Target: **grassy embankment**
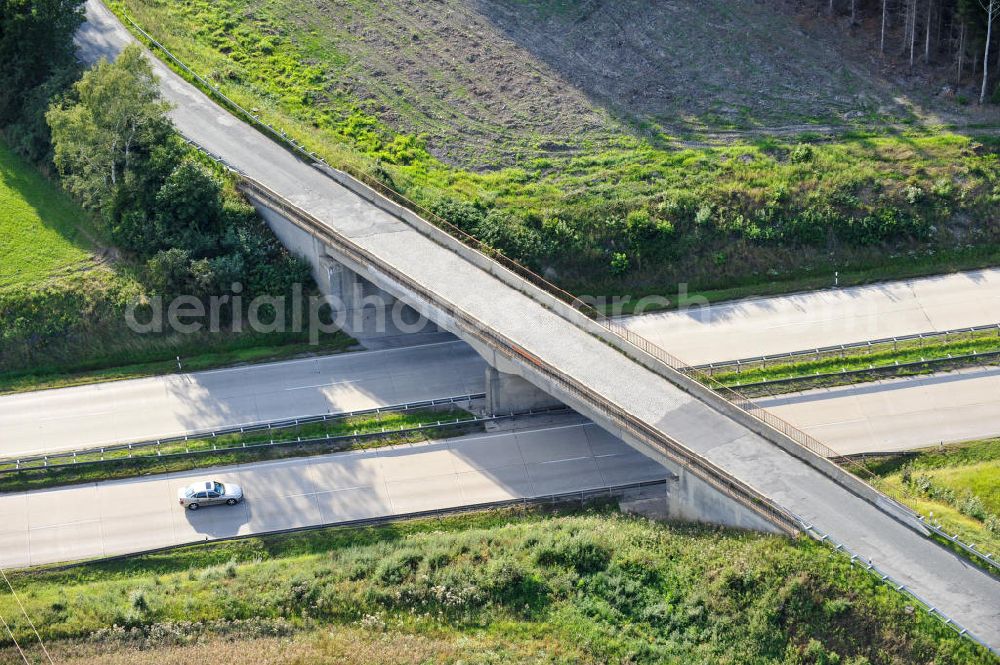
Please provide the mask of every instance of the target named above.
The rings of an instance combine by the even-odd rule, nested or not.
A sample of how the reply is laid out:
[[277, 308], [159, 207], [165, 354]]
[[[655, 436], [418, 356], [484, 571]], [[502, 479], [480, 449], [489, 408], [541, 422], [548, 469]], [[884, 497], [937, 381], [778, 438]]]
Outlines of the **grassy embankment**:
[[1000, 555], [1000, 439], [991, 439], [917, 451], [914, 457], [902, 456], [867, 462], [867, 466], [880, 476], [882, 485], [895, 496], [903, 500], [926, 517], [940, 524], [944, 530], [996, 557]]
[[[680, 148], [656, 117], [630, 118], [610, 100], [610, 111], [579, 100], [580, 94], [527, 47], [507, 43], [503, 61], [476, 68], [485, 56], [463, 50], [503, 37], [466, 2], [449, 2], [450, 13], [429, 19], [417, 3], [385, 8], [368, 1], [319, 7], [310, 1], [250, 3], [242, 0], [155, 3], [127, 0], [128, 13], [229, 96], [339, 166], [372, 173], [401, 192], [576, 291], [590, 294], [673, 295], [679, 282], [713, 299], [827, 286], [838, 269], [844, 284], [994, 264], [1000, 259], [995, 226], [997, 159], [990, 144], [932, 128], [887, 129], [874, 120], [849, 127], [831, 139], [806, 134], [792, 139], [759, 138], [728, 145]], [[581, 126], [575, 133], [534, 126], [530, 120], [567, 106], [552, 127]], [[460, 19], [473, 21], [480, 37], [465, 37]], [[827, 64], [817, 61], [800, 65], [826, 77]], [[532, 117], [525, 100], [546, 101]], [[819, 96], [853, 92], [834, 88], [815, 91]], [[729, 53], [736, 72], [745, 59]], [[668, 31], [663, 39], [685, 41]], [[567, 5], [554, 13], [577, 11]]]
[[[302, 457], [349, 450], [355, 450], [457, 435], [483, 427], [472, 423], [462, 426], [429, 427], [411, 432], [397, 431], [470, 418], [469, 413], [457, 408], [443, 408], [369, 414], [336, 419], [279, 429], [234, 434], [163, 444], [159, 446], [79, 455], [76, 463], [0, 475], [0, 492], [32, 490], [84, 483], [296, 457]], [[328, 442], [293, 443], [301, 440], [385, 433], [376, 437]], [[225, 448], [266, 444], [273, 441], [284, 445], [254, 447], [233, 451], [215, 451]], [[99, 464], [85, 464], [100, 459], [109, 460]]]
[[[183, 370], [191, 371], [241, 363], [274, 360], [309, 353], [342, 351], [353, 343], [345, 334], [323, 335], [319, 346], [309, 346], [306, 334], [262, 335], [256, 333], [182, 336], [137, 335], [125, 327], [124, 310], [127, 301], [145, 291], [127, 264], [109, 261], [107, 252], [99, 248], [100, 236], [91, 216], [52, 183], [0, 142], [0, 321], [7, 311], [29, 313], [32, 321], [9, 320], [10, 327], [0, 331], [0, 350], [7, 332], [15, 342], [0, 358], [0, 393], [138, 377], [177, 371], [176, 356], [181, 356]], [[45, 334], [68, 328], [76, 331], [55, 346], [54, 353], [32, 357], [30, 348], [23, 348], [22, 323]]]
[[[215, 662], [252, 663], [326, 662], [367, 663], [469, 662], [628, 663], [988, 663], [991, 657], [893, 590], [820, 543], [702, 527], [660, 524], [594, 508], [586, 510], [508, 510], [362, 529], [333, 529], [207, 545], [61, 571], [14, 573], [11, 580], [52, 653], [63, 663], [182, 663], [209, 657]], [[29, 633], [11, 596], [0, 594], [0, 610], [26, 646]]]
[[[1000, 338], [996, 330], [955, 334], [947, 338], [922, 340], [906, 340], [844, 350], [843, 352], [828, 352], [815, 356], [804, 356], [792, 361], [777, 359], [745, 364], [739, 371], [726, 370], [712, 372], [712, 378], [726, 386], [741, 387], [740, 391], [749, 396], [757, 394], [772, 394], [864, 382], [883, 377], [919, 375], [979, 364], [974, 359], [896, 369], [891, 369], [896, 365], [965, 355], [1000, 351]], [[873, 368], [887, 368], [879, 373], [811, 378], [811, 375], [866, 370]], [[755, 388], [745, 385], [783, 379], [802, 379], [792, 382]]]

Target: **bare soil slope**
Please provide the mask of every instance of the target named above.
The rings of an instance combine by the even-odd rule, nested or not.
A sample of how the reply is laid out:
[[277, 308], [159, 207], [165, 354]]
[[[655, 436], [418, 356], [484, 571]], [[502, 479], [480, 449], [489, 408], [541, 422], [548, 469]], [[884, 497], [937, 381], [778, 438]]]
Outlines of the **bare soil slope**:
[[551, 3], [539, 0], [341, 1], [296, 0], [272, 4], [268, 9], [306, 27], [314, 49], [341, 54], [343, 69], [331, 87], [331, 94], [348, 94], [362, 100], [366, 109], [401, 131], [427, 134], [434, 154], [468, 168], [510, 163], [517, 157], [572, 150], [584, 141], [605, 143], [617, 134], [650, 124], [671, 134], [696, 129], [822, 123], [887, 114], [894, 120], [908, 113], [861, 73], [851, 70], [830, 46], [810, 38], [789, 15], [755, 0], [700, 1], [595, 0]]

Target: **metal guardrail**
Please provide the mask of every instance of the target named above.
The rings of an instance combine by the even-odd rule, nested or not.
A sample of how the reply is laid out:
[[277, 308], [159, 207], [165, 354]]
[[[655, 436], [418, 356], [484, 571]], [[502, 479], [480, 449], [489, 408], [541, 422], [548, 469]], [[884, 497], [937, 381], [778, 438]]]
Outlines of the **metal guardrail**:
[[939, 526], [920, 516], [919, 518], [924, 524], [926, 528], [941, 538], [958, 547], [965, 552], [975, 558], [980, 560], [995, 571], [1000, 572], [1000, 558], [991, 553], [976, 548], [974, 544], [965, 542], [959, 539], [958, 534], [950, 534], [945, 531]]
[[864, 558], [846, 546], [801, 518], [797, 517], [803, 531], [818, 541], [827, 543], [834, 550], [849, 555], [851, 564], [858, 564], [879, 578], [881, 582], [888, 584], [898, 591], [913, 599], [916, 603], [924, 607], [929, 613], [938, 617], [958, 634], [972, 640], [994, 655], [1000, 655], [1000, 651], [989, 644], [910, 589], [890, 576], [877, 566], [872, 560]]
[[871, 375], [876, 378], [880, 375], [890, 375], [897, 371], [923, 367], [930, 368], [951, 363], [966, 363], [970, 361], [980, 361], [976, 364], [996, 364], [989, 361], [1000, 361], [1000, 351], [987, 351], [961, 355], [927, 359], [889, 365], [878, 365], [859, 369], [799, 375], [794, 376], [747, 383], [737, 382], [730, 387], [737, 389], [758, 388], [770, 386], [777, 386], [831, 378], [852, 377]]
[[695, 370], [707, 371], [711, 374], [719, 370], [731, 371], [733, 367], [740, 368], [745, 365], [758, 365], [785, 360], [790, 360], [806, 356], [826, 356], [853, 350], [862, 349], [908, 341], [930, 339], [995, 330], [1000, 338], [1000, 323], [947, 330], [918, 333], [815, 348], [795, 351], [707, 363], [692, 366]]
[[[321, 414], [296, 418], [254, 422], [220, 429], [194, 431], [181, 435], [102, 446], [55, 452], [47, 454], [12, 458], [0, 457], [0, 466], [14, 465], [13, 471], [50, 466], [53, 460], [68, 458], [75, 461], [79, 457], [93, 455], [103, 455], [124, 451], [133, 452], [174, 443], [216, 438], [234, 434], [242, 434], [268, 430], [280, 430], [307, 424], [339, 420], [355, 417], [459, 404], [485, 398], [485, 393], [475, 393], [465, 395], [412, 402], [344, 412]], [[8, 471], [0, 468], [0, 473]]]
[[265, 442], [234, 445], [220, 447], [214, 444], [211, 448], [206, 448], [145, 455], [105, 458], [89, 460], [78, 460], [75, 456], [68, 462], [0, 469], [0, 480], [5, 476], [28, 472], [53, 472], [61, 469], [112, 464], [149, 459], [161, 460], [174, 458], [195, 457], [202, 455], [250, 451], [260, 449], [277, 448], [323, 444], [331, 446], [346, 442], [355, 442], [382, 439], [392, 435], [406, 435], [424, 431], [457, 428], [463, 426], [484, 424], [533, 415], [564, 413], [571, 411], [566, 407], [553, 407], [548, 409], [487, 416], [476, 416], [391, 428], [333, 436], [328, 433], [324, 436], [277, 440], [271, 439]]

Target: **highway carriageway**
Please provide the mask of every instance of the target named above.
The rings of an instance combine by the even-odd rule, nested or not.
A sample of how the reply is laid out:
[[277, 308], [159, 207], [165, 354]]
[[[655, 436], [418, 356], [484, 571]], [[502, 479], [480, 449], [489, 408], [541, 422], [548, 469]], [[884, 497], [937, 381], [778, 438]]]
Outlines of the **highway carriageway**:
[[[1000, 647], [1000, 582], [930, 540], [911, 512], [859, 482], [813, 452], [825, 448], [749, 403], [727, 402], [677, 370], [682, 364], [662, 349], [613, 322], [593, 322], [511, 268], [497, 264], [349, 178], [304, 161], [224, 109], [155, 59], [152, 64], [165, 98], [173, 105], [170, 116], [180, 132], [241, 174], [241, 187], [256, 203], [284, 215], [336, 253], [347, 267], [424, 314], [438, 325], [473, 344], [492, 366], [520, 375], [624, 440], [667, 464], [694, 484], [701, 483], [785, 531], [805, 522], [862, 556], [877, 561], [890, 576], [911, 588], [993, 647]], [[84, 58], [112, 55], [133, 38], [98, 1], [87, 1], [87, 22], [77, 40]], [[706, 510], [721, 500], [706, 494]]]

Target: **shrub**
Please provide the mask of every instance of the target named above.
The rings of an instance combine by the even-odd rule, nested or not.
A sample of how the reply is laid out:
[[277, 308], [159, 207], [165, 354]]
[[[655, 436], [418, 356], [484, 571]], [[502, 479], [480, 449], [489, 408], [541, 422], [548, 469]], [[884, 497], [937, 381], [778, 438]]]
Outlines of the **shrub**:
[[594, 540], [581, 536], [567, 536], [559, 533], [553, 541], [539, 548], [536, 554], [536, 560], [540, 565], [549, 566], [557, 565], [572, 568], [581, 575], [594, 573], [605, 569], [610, 561], [611, 554], [608, 549]]
[[430, 205], [431, 211], [452, 224], [469, 233], [473, 233], [485, 220], [486, 212], [482, 207], [471, 203], [450, 198], [440, 198]]
[[789, 161], [796, 164], [800, 163], [811, 162], [814, 156], [814, 150], [812, 146], [804, 143], [799, 143], [792, 148], [789, 154]]
[[204, 254], [211, 245], [215, 244], [221, 231], [220, 224], [223, 218], [219, 183], [201, 166], [189, 160], [175, 167], [155, 196], [155, 219], [160, 242], [169, 247], [183, 248], [198, 254]]
[[620, 276], [628, 272], [630, 265], [630, 261], [628, 255], [622, 252], [615, 252], [612, 256], [610, 264], [610, 270], [613, 275]]
[[180, 248], [173, 248], [168, 250], [161, 251], [154, 255], [146, 264], [147, 281], [154, 293], [164, 296], [173, 296], [187, 293], [190, 289], [192, 278], [190, 263], [190, 255], [188, 251]]

